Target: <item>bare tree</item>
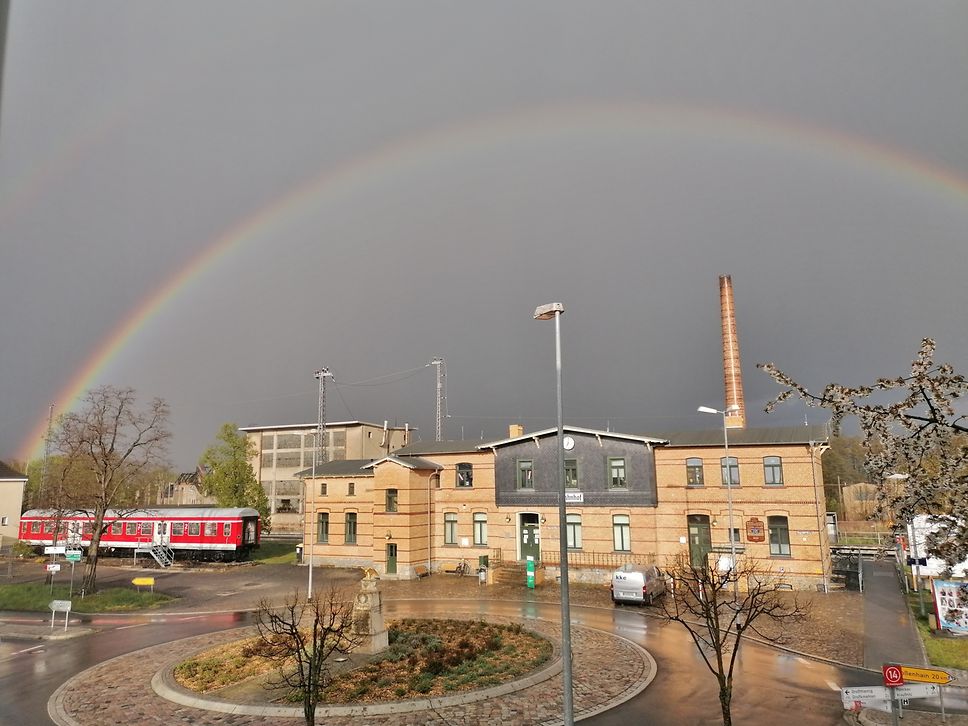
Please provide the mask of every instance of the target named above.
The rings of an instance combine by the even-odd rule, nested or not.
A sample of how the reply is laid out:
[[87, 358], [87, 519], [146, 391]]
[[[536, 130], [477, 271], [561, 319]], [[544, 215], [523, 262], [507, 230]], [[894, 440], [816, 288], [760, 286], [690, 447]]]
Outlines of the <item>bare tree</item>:
[[[771, 363], [758, 365], [785, 389], [765, 408], [768, 412], [790, 397], [799, 397], [809, 406], [829, 410], [836, 434], [845, 418], [856, 418], [862, 432], [866, 468], [872, 483], [879, 487], [879, 509], [905, 521], [917, 514], [929, 514], [936, 530], [928, 537], [928, 553], [944, 558], [952, 566], [968, 557], [968, 417], [955, 409], [958, 399], [968, 393], [968, 380], [956, 373], [951, 365], [934, 363], [935, 341], [926, 337], [912, 363], [910, 375], [894, 378], [879, 378], [871, 385], [852, 387], [829, 383], [820, 394], [813, 394]], [[905, 487], [886, 487], [887, 477], [905, 476]]]
[[285, 685], [301, 696], [306, 724], [312, 726], [322, 690], [332, 678], [328, 661], [333, 654], [347, 654], [363, 641], [353, 630], [353, 601], [346, 601], [334, 586], [325, 593], [314, 593], [307, 601], [294, 592], [279, 608], [264, 598], [258, 605], [258, 630], [261, 641], [258, 654], [277, 662], [279, 666], [275, 681], [270, 681], [270, 687]]
[[[55, 445], [64, 462], [61, 472], [62, 492], [66, 492], [57, 507], [64, 510], [67, 501], [83, 496], [83, 508], [93, 509], [93, 528], [82, 588], [89, 593], [95, 591], [98, 550], [105, 527], [105, 516], [108, 511], [134, 501], [134, 492], [147, 476], [164, 464], [170, 433], [168, 429], [168, 406], [163, 400], [155, 398], [143, 411], [137, 408], [134, 389], [102, 386], [86, 393], [81, 411], [67, 413], [59, 419], [54, 438]], [[76, 483], [78, 491], [71, 491], [71, 483]]]
[[[780, 580], [754, 560], [745, 558], [733, 567], [722, 570], [710, 564], [707, 556], [697, 563], [692, 562], [687, 552], [677, 555], [669, 572], [674, 582], [673, 592], [663, 602], [663, 614], [668, 620], [682, 624], [693, 640], [701, 657], [719, 683], [719, 697], [724, 726], [730, 726], [734, 668], [743, 638], [751, 631], [760, 638], [771, 642], [782, 643], [782, 637], [760, 630], [757, 626], [758, 621], [768, 620], [774, 623], [801, 621], [807, 613], [793, 593], [783, 592]], [[733, 584], [736, 580], [741, 584], [737, 598], [733, 594]]]

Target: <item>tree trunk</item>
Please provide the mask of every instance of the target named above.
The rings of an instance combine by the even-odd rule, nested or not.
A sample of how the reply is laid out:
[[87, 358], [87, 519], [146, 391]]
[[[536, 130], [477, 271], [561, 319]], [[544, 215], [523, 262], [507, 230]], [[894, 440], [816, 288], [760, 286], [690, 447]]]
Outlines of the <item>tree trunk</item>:
[[720, 695], [719, 693], [724, 726], [731, 726], [731, 685], [721, 682], [720, 687]]
[[305, 696], [304, 701], [304, 717], [307, 726], [313, 726], [315, 719], [315, 715], [316, 705], [315, 700]]
[[99, 508], [95, 513], [91, 542], [88, 552], [83, 581], [82, 584], [82, 595], [93, 594], [96, 590], [96, 571], [97, 567], [99, 546], [103, 530], [104, 512]]

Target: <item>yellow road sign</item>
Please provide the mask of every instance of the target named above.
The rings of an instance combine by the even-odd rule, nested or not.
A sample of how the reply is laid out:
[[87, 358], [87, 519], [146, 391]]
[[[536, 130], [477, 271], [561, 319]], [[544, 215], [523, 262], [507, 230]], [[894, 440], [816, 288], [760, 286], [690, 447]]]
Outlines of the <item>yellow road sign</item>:
[[153, 586], [155, 583], [155, 579], [152, 577], [137, 577], [132, 580], [132, 584], [136, 586]]
[[922, 668], [903, 665], [901, 667], [904, 681], [940, 684], [943, 685], [953, 681], [951, 674], [943, 670]]

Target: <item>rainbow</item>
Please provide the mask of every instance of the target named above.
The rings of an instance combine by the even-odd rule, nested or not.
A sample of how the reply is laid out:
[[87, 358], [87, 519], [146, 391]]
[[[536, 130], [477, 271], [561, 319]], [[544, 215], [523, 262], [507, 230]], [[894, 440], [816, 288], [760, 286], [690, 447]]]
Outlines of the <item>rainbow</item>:
[[[592, 133], [602, 136], [653, 137], [660, 134], [711, 138], [776, 148], [788, 152], [821, 156], [876, 169], [951, 198], [952, 202], [962, 208], [968, 199], [968, 181], [951, 170], [904, 151], [875, 143], [870, 140], [776, 116], [754, 115], [724, 108], [623, 102], [619, 103], [532, 107], [401, 138], [321, 171], [234, 224], [126, 315], [97, 346], [53, 400], [55, 415], [68, 411], [121, 350], [170, 302], [232, 251], [281, 229], [291, 219], [326, 198], [365, 191], [368, 185], [420, 169], [433, 163], [453, 163], [513, 143], [557, 143]], [[18, 449], [17, 459], [24, 461], [41, 453], [47, 426], [46, 406]]]

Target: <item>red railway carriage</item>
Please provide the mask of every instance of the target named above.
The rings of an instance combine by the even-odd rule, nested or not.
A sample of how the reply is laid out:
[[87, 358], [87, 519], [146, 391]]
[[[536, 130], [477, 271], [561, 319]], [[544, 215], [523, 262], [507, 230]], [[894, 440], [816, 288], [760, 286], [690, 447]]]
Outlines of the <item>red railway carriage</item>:
[[[166, 548], [189, 559], [233, 560], [246, 558], [252, 549], [259, 547], [261, 532], [259, 512], [252, 508], [183, 507], [179, 508], [150, 508], [120, 512], [109, 509], [104, 518], [105, 528], [100, 541], [100, 552], [109, 554], [132, 553], [136, 550], [149, 551], [154, 547]], [[22, 515], [19, 536], [21, 541], [39, 548], [57, 543], [86, 548], [91, 545], [93, 530], [93, 512], [82, 510], [29, 510]]]

